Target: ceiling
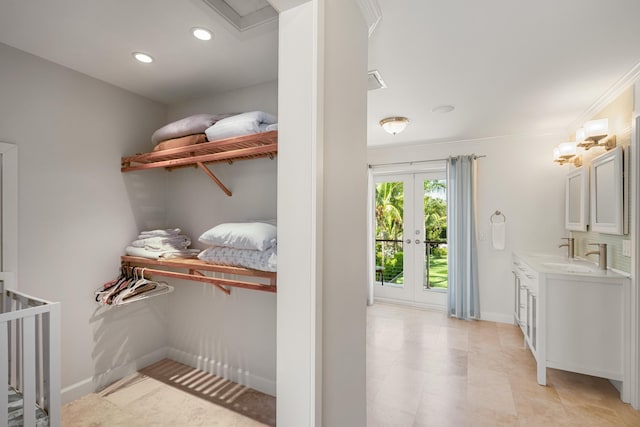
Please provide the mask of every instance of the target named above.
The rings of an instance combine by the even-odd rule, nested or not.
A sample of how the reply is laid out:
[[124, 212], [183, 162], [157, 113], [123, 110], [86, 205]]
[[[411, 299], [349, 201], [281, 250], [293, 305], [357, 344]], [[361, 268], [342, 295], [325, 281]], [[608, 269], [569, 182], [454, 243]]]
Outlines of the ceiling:
[[[636, 0], [540, 0], [533, 2], [506, 0], [357, 0], [378, 6], [382, 17], [369, 41], [369, 70], [378, 69], [388, 88], [368, 92], [368, 137], [370, 145], [466, 140], [509, 135], [567, 134], [576, 121], [640, 61], [640, 2]], [[0, 42], [18, 48], [167, 105], [277, 79], [277, 21], [240, 31], [215, 11], [212, 5], [223, 1], [195, 0], [0, 0]], [[378, 124], [380, 119], [394, 115], [408, 116], [410, 123], [406, 131], [394, 136], [385, 133]], [[266, 4], [265, 0], [225, 0], [240, 16], [255, 12]], [[214, 31], [214, 40], [205, 43], [190, 36], [190, 28], [200, 25]], [[134, 50], [151, 54], [156, 62], [142, 65], [131, 58]], [[446, 114], [430, 111], [439, 105], [454, 105], [455, 111]], [[283, 0], [271, 0], [271, 4], [284, 4]]]
[[[277, 76], [277, 21], [241, 33], [203, 0], [0, 0], [0, 42], [4, 43], [165, 104], [173, 104], [215, 93], [275, 80]], [[190, 29], [197, 26], [205, 27], [214, 33], [214, 38], [208, 42], [197, 40], [190, 34]], [[156, 60], [151, 64], [140, 64], [130, 55], [134, 50], [150, 54]], [[244, 3], [250, 7], [239, 11], [240, 15], [250, 13], [260, 1], [256, 0]]]
[[[378, 0], [383, 16], [370, 39], [369, 69], [378, 69], [388, 88], [369, 92], [368, 111], [368, 139], [370, 145], [398, 142], [453, 141], [512, 135], [533, 135], [559, 133], [566, 137], [573, 122], [640, 61], [640, 0], [548, 0], [526, 1], [500, 0], [427, 0]], [[406, 116], [412, 121], [403, 133], [393, 136], [385, 133], [377, 123], [382, 118], [396, 115]], [[446, 114], [430, 112], [438, 105], [454, 105], [456, 110]]]

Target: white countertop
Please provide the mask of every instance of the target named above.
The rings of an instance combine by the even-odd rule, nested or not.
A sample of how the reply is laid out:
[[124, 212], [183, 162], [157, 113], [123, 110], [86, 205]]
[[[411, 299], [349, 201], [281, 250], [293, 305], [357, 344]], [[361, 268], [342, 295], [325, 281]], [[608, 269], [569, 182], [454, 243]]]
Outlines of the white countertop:
[[604, 279], [618, 279], [631, 277], [629, 273], [611, 269], [601, 270], [597, 264], [581, 258], [571, 258], [547, 254], [525, 253], [514, 253], [514, 260], [520, 259], [534, 270], [539, 273], [563, 275], [588, 277]]

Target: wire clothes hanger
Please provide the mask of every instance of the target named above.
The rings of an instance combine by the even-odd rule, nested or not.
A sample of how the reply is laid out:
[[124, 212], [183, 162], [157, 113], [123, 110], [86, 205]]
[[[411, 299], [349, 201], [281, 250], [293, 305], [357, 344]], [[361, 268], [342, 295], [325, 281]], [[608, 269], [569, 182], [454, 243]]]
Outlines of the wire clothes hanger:
[[165, 282], [158, 282], [144, 277], [144, 268], [134, 267], [122, 267], [120, 275], [117, 279], [104, 284], [102, 288], [96, 291], [96, 301], [102, 305], [106, 305], [119, 306], [166, 294], [174, 291], [174, 287], [169, 285]]

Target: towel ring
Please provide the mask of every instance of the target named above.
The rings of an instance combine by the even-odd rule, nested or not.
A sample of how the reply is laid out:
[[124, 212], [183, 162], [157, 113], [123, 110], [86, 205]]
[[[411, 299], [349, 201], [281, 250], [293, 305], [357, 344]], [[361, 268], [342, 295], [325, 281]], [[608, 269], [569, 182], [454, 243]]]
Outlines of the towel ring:
[[498, 210], [497, 210], [491, 215], [490, 220], [491, 223], [495, 223], [494, 218], [494, 217], [497, 218], [502, 217], [503, 221], [500, 222], [506, 222], [506, 217], [503, 213]]

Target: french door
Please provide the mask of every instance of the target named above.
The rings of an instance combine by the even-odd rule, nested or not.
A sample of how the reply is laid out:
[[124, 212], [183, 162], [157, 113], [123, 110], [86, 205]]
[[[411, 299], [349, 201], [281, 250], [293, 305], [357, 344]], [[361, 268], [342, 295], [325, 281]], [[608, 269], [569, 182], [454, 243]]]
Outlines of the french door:
[[435, 172], [380, 175], [375, 176], [375, 238], [376, 280], [374, 288], [374, 297], [379, 299], [394, 300], [445, 309], [448, 284], [447, 251], [446, 240], [446, 176], [444, 170]]

